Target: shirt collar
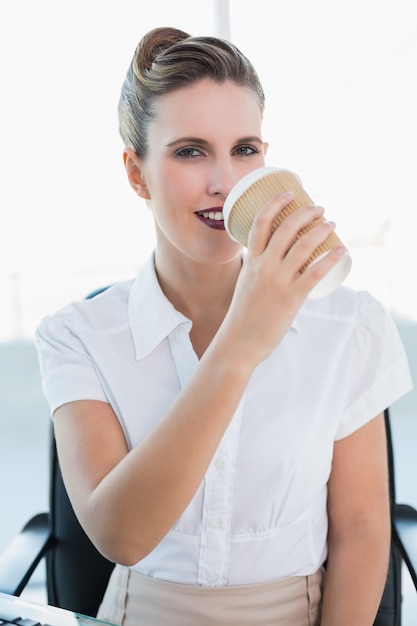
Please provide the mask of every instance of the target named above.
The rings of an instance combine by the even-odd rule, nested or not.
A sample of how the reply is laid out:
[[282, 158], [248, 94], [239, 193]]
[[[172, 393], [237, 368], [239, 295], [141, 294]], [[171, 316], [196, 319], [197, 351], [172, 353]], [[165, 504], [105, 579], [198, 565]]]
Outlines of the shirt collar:
[[181, 313], [177, 311], [161, 290], [156, 274], [154, 264], [154, 254], [147, 261], [132, 286], [129, 298], [129, 321], [135, 348], [137, 360], [145, 357], [153, 350], [176, 328], [182, 324], [188, 325], [188, 332], [191, 328], [192, 322]]
[[[191, 320], [178, 311], [166, 297], [162, 291], [157, 278], [154, 263], [154, 255], [150, 256], [132, 286], [129, 298], [129, 321], [135, 348], [137, 360], [145, 357], [157, 347], [174, 329], [183, 324], [188, 326], [188, 333], [191, 329], [192, 324]], [[296, 318], [291, 325], [292, 330], [300, 330]]]

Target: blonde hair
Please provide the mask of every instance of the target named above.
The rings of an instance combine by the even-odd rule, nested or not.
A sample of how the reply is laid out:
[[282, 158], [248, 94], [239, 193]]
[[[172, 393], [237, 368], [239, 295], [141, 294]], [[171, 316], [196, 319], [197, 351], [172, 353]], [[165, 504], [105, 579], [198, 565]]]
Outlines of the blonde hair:
[[144, 158], [147, 153], [147, 129], [155, 114], [154, 101], [160, 95], [165, 94], [203, 79], [208, 78], [220, 83], [228, 80], [252, 89], [258, 98], [261, 111], [263, 112], [265, 99], [263, 89], [258, 76], [252, 64], [240, 51], [237, 47], [228, 41], [213, 37], [195, 37], [175, 28], [163, 27], [151, 30], [140, 41], [135, 51], [122, 86], [118, 109], [119, 113], [119, 131], [125, 145], [134, 150], [139, 157]]

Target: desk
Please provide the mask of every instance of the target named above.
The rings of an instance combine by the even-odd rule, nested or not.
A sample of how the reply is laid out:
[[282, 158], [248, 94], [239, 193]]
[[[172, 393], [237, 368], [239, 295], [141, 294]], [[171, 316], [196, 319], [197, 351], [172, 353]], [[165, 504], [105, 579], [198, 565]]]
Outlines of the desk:
[[[1, 617], [15, 618], [20, 617], [26, 620], [33, 620], [32, 625], [49, 626], [109, 626], [109, 622], [104, 622], [93, 618], [81, 615], [47, 605], [42, 605], [26, 601], [14, 596], [0, 593], [0, 624], [2, 624]], [[26, 624], [30, 624], [31, 622], [26, 622]]]

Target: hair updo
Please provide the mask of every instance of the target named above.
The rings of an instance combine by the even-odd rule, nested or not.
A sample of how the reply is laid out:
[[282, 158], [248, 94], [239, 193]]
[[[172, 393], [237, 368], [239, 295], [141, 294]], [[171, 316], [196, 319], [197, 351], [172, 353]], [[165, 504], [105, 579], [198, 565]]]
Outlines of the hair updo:
[[144, 36], [137, 46], [122, 86], [118, 109], [119, 113], [119, 131], [125, 145], [133, 150], [141, 159], [147, 155], [147, 130], [149, 123], [155, 116], [154, 101], [158, 96], [189, 85], [202, 79], [209, 78], [219, 83], [229, 80], [253, 90], [258, 97], [261, 111], [264, 109], [264, 92], [258, 76], [250, 61], [231, 42], [213, 37], [193, 37], [183, 31], [174, 28], [167, 27], [153, 29]]

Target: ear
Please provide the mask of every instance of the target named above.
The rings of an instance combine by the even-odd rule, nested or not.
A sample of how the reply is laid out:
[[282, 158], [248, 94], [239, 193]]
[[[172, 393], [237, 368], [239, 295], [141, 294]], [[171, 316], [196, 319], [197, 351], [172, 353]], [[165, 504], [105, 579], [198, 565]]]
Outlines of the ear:
[[150, 200], [150, 195], [142, 173], [142, 161], [131, 148], [124, 148], [123, 157], [125, 167], [130, 185], [138, 196], [147, 200]]

